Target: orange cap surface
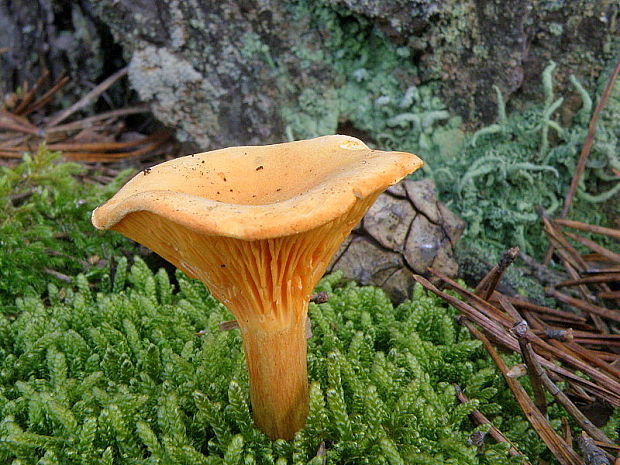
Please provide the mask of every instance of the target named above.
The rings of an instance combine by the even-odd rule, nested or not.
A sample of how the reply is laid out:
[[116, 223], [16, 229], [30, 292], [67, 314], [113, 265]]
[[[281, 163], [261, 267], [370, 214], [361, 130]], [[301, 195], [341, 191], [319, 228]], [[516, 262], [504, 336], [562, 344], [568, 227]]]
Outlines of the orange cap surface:
[[92, 222], [98, 229], [111, 229], [126, 216], [139, 211], [151, 212], [199, 233], [249, 240], [268, 239], [297, 233], [315, 228], [332, 220], [348, 211], [356, 201], [388, 187], [423, 165], [422, 161], [415, 155], [402, 152], [387, 152], [371, 150], [359, 140], [348, 136], [333, 135], [308, 140], [265, 146], [234, 147], [178, 158], [158, 165], [132, 179], [111, 199], [93, 212]]

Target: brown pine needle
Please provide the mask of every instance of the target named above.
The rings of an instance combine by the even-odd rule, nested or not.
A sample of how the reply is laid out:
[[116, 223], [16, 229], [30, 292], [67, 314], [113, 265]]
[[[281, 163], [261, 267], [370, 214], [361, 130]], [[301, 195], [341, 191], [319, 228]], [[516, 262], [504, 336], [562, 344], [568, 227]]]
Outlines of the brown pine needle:
[[586, 277], [582, 278], [568, 280], [560, 283], [555, 286], [556, 288], [563, 287], [572, 286], [581, 284], [600, 283], [606, 283], [611, 282], [620, 281], [620, 271], [615, 273], [604, 273]]
[[54, 126], [65, 120], [74, 113], [92, 102], [97, 98], [117, 81], [128, 73], [128, 67], [124, 67], [110, 76], [83, 97], [77, 102], [68, 108], [62, 111], [51, 119], [46, 126]]
[[[594, 369], [589, 365], [545, 343], [539, 338], [532, 340], [541, 350], [545, 350], [557, 358], [563, 360], [568, 364], [582, 371], [593, 379], [593, 382], [576, 375], [570, 371], [539, 355], [539, 361], [546, 369], [550, 370], [571, 383], [576, 390], [579, 386], [607, 401], [612, 405], [620, 407], [620, 384]], [[519, 347], [515, 337], [507, 332], [505, 328], [498, 325], [495, 321], [488, 318], [471, 305], [451, 295], [441, 291], [423, 276], [413, 275], [414, 279], [427, 289], [443, 299], [477, 324], [498, 343], [502, 346], [515, 352], [519, 352]], [[592, 399], [584, 393], [584, 398]]]
[[62, 132], [73, 131], [91, 127], [97, 122], [103, 120], [116, 118], [133, 114], [146, 113], [150, 111], [148, 105], [138, 105], [136, 106], [128, 107], [101, 113], [88, 117], [82, 119], [74, 122], [61, 125], [47, 127], [45, 131], [47, 135]]
[[547, 315], [552, 315], [565, 320], [579, 322], [584, 322], [587, 320], [582, 316], [564, 311], [543, 306], [526, 301], [515, 297], [505, 296], [508, 301], [518, 308], [523, 308], [535, 312]]
[[[470, 417], [475, 424], [480, 425], [490, 425], [489, 433], [494, 440], [499, 443], [501, 442], [509, 444], [509, 453], [513, 456], [524, 456], [517, 448], [500, 430], [495, 427], [487, 417], [478, 410], [476, 409], [470, 413]], [[454, 385], [457, 400], [462, 403], [470, 402], [468, 398], [463, 392], [459, 385]], [[522, 464], [528, 465], [531, 463], [527, 460], [523, 460]]]
[[20, 115], [24, 115], [27, 108], [30, 103], [34, 98], [38, 90], [49, 77], [49, 70], [46, 69], [41, 75], [32, 88], [33, 89], [28, 90], [17, 107], [13, 111], [14, 114]]
[[595, 233], [609, 236], [620, 240], [620, 230], [584, 223], [572, 220], [563, 219], [559, 218], [554, 220], [555, 223], [560, 225], [587, 232]]
[[549, 295], [567, 304], [571, 305], [589, 313], [596, 315], [618, 322], [620, 322], [620, 311], [610, 309], [596, 305], [590, 303], [564, 294], [552, 288], [548, 288], [547, 291]]
[[[562, 209], [559, 216], [562, 219], [566, 217], [569, 211], [579, 183], [585, 169], [586, 163], [593, 145], [598, 121], [600, 114], [604, 108], [610, 96], [615, 84], [616, 79], [620, 71], [620, 60], [618, 60], [610, 76], [603, 92], [592, 115], [582, 149], [569, 188], [565, 197]], [[548, 265], [552, 257], [554, 245], [552, 243], [547, 250], [542, 264]]]
[[539, 364], [535, 363], [536, 355], [533, 350], [530, 342], [526, 336], [528, 329], [528, 322], [523, 318], [512, 304], [501, 295], [499, 299], [501, 305], [511, 316], [514, 320], [515, 324], [512, 329], [513, 334], [517, 336], [522, 357], [527, 369], [528, 376], [532, 387], [535, 403], [541, 413], [545, 416], [547, 415], [547, 406], [543, 384], [540, 378], [542, 369]]
[[540, 437], [562, 465], [581, 465], [581, 459], [575, 452], [553, 429], [544, 416], [536, 407], [527, 394], [525, 390], [516, 378], [512, 378], [507, 375], [508, 368], [491, 343], [469, 320], [463, 319], [463, 323], [474, 337], [482, 342], [485, 348], [501, 372], [509, 388], [510, 388], [526, 417], [534, 429], [536, 430]]
[[566, 235], [572, 239], [578, 242], [609, 260], [616, 263], [620, 264], [620, 254], [615, 253], [602, 246], [591, 240], [582, 236], [568, 232], [565, 232]]
[[609, 98], [613, 89], [617, 77], [620, 72], [620, 60], [618, 60], [610, 76], [603, 92], [594, 111], [588, 128], [588, 132], [583, 145], [578, 161], [569, 189], [565, 198], [562, 210], [559, 216], [565, 218], [569, 210], [583, 172], [593, 144], [599, 117]]
[[55, 94], [57, 93], [70, 82], [70, 78], [65, 76], [61, 78], [58, 82], [41, 97], [37, 100], [31, 105], [25, 109], [24, 115], [27, 115], [41, 108], [51, 101]]

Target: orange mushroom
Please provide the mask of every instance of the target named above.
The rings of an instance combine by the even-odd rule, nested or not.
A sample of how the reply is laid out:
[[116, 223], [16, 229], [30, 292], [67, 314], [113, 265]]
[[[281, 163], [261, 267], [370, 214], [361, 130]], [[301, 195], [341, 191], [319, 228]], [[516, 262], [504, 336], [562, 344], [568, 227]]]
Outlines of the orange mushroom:
[[308, 410], [308, 390], [305, 327], [309, 297], [339, 246], [381, 192], [421, 166], [422, 162], [417, 156], [402, 152], [385, 152], [372, 150], [355, 138], [344, 136], [326, 136], [310, 140], [265, 146], [234, 147], [183, 157], [160, 164], [134, 177], [111, 199], [93, 212], [92, 222], [98, 229], [113, 229], [150, 248], [190, 276], [201, 280], [216, 298], [229, 308], [239, 324], [249, 373], [251, 404], [256, 425], [271, 438], [292, 439], [295, 433], [304, 426]]

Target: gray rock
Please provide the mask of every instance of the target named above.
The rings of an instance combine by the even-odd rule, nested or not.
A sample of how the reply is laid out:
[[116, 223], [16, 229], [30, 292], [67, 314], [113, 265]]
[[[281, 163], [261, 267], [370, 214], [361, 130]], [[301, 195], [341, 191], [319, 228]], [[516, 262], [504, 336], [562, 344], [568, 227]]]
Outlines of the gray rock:
[[[304, 98], [333, 93], [348, 81], [368, 79], [364, 68], [351, 71], [337, 70], [320, 57], [346, 55], [367, 56], [364, 44], [346, 36], [347, 28], [336, 29], [346, 37], [335, 38], [329, 22], [350, 23], [356, 21], [368, 31], [373, 24], [398, 46], [398, 56], [411, 65], [393, 75], [407, 87], [439, 82], [445, 101], [470, 124], [489, 123], [497, 118], [496, 97], [492, 87], [497, 84], [507, 101], [511, 95], [522, 95], [530, 100], [540, 98], [540, 74], [552, 58], [563, 71], [555, 76], [557, 94], [565, 94], [569, 75], [574, 74], [591, 90], [605, 63], [617, 57], [617, 26], [613, 1], [579, 1], [515, 0], [508, 9], [503, 2], [487, 0], [305, 0], [297, 2], [278, 0], [219, 2], [196, 0], [33, 0], [0, 3], [0, 92], [12, 92], [26, 80], [33, 84], [41, 73], [41, 62], [51, 69], [54, 80], [65, 70], [75, 79], [70, 91], [82, 96], [91, 83], [103, 79], [127, 62], [131, 65], [130, 84], [152, 107], [159, 120], [177, 129], [180, 137], [194, 142], [203, 150], [233, 145], [278, 142], [287, 139], [284, 118], [294, 117]], [[342, 120], [338, 107], [317, 110], [299, 124], [316, 126], [310, 133], [332, 132]]]
[[405, 180], [391, 187], [379, 197], [358, 226], [344, 243], [330, 266], [330, 271], [342, 270], [347, 278], [356, 280], [363, 284], [370, 284], [382, 287], [394, 302], [400, 302], [407, 297], [414, 282], [413, 274], [427, 274], [429, 266], [449, 276], [457, 276], [458, 266], [454, 256], [454, 247], [465, 227], [465, 223], [444, 205], [437, 201], [434, 183], [430, 180], [415, 181]]
[[386, 195], [381, 195], [368, 211], [363, 220], [363, 229], [384, 247], [393, 251], [402, 252], [404, 246], [406, 237], [410, 227], [411, 219], [415, 217], [416, 212], [410, 201], [403, 199], [399, 199]]
[[564, 71], [556, 76], [556, 89], [560, 94], [570, 87], [568, 76], [573, 74], [586, 83], [586, 88], [591, 88], [607, 61], [615, 62], [618, 54], [617, 2], [582, 0], [560, 1], [534, 0], [514, 0], [509, 3], [493, 0], [328, 0], [333, 3], [370, 18], [396, 43], [405, 44], [419, 60], [422, 81], [435, 77], [443, 82], [442, 91], [450, 105], [468, 121], [493, 122], [497, 117], [497, 109], [492, 86], [497, 84], [507, 101], [513, 94], [529, 100], [540, 98], [540, 74], [551, 59], [557, 62]]
[[[276, 66], [282, 66], [298, 79], [295, 85], [313, 87], [322, 79], [329, 79], [329, 71], [318, 66], [302, 70], [292, 50], [294, 42], [302, 33], [311, 35], [317, 32], [304, 30], [304, 21], [293, 21], [285, 4], [277, 0], [268, 0], [260, 2], [208, 2], [197, 0], [139, 0], [103, 0], [92, 3], [93, 9], [102, 21], [108, 25], [115, 38], [122, 46], [130, 65], [129, 80], [143, 100], [151, 104], [157, 119], [177, 129], [180, 139], [195, 142], [201, 150], [230, 146], [273, 143], [285, 140], [285, 129], [281, 119], [280, 107], [293, 98], [281, 85], [276, 85]], [[316, 43], [321, 43], [317, 34]]]

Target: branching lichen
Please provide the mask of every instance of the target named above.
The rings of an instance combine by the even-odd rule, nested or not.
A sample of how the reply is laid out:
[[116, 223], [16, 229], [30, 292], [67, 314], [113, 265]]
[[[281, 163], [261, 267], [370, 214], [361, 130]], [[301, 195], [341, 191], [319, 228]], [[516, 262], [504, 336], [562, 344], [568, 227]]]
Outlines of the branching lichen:
[[[282, 109], [289, 139], [309, 137], [333, 132], [342, 127], [362, 132], [362, 137], [381, 148], [407, 150], [420, 155], [425, 161], [424, 174], [433, 177], [444, 200], [470, 224], [465, 239], [487, 241], [502, 249], [519, 243], [527, 253], [538, 255], [546, 248], [536, 210], [541, 205], [549, 215], [561, 204], [585, 136], [592, 109], [592, 91], [588, 92], [574, 76], [570, 79], [583, 104], [571, 121], [565, 108], [565, 96], [557, 96], [554, 87], [554, 73], [558, 66], [551, 61], [542, 74], [542, 103], [528, 105], [508, 113], [503, 95], [498, 85], [489, 90], [495, 93], [498, 111], [497, 122], [470, 135], [463, 133], [460, 118], [451, 116], [438, 96], [438, 87], [432, 82], [416, 85], [419, 72], [407, 51], [392, 44], [365, 19], [348, 10], [312, 1], [298, 1], [291, 7], [297, 18], [310, 18], [326, 39], [326, 46], [319, 50], [301, 39], [295, 55], [310, 64], [324, 63], [331, 74], [324, 88], [299, 89], [297, 104]], [[591, 208], [591, 201], [608, 198], [615, 193], [613, 170], [617, 163], [617, 124], [609, 119], [601, 125], [591, 156], [600, 166], [587, 166], [585, 186], [590, 195], [581, 195], [574, 207], [576, 217], [589, 222], [606, 223], [602, 208]], [[489, 159], [489, 164], [481, 164], [480, 159]], [[563, 119], [557, 118], [561, 108]]]
[[[534, 105], [506, 115], [503, 101], [498, 94], [498, 123], [468, 136], [458, 158], [435, 158], [433, 176], [442, 196], [469, 224], [465, 236], [466, 240], [488, 243], [493, 248], [503, 249], [512, 245], [519, 245], [527, 254], [540, 255], [546, 247], [536, 209], [540, 205], [549, 214], [555, 212], [561, 203], [571, 179], [586, 134], [592, 106], [591, 98], [576, 78], [570, 79], [582, 100], [582, 107], [567, 127], [562, 128], [551, 117], [564, 103], [563, 97], [555, 98], [553, 87], [553, 72], [555, 67], [552, 62], [543, 73], [544, 104]], [[592, 204], [610, 200], [620, 189], [616, 184], [608, 185], [618, 179], [611, 176], [617, 159], [618, 129], [617, 120], [601, 118], [596, 137], [574, 207], [573, 216], [584, 221], [599, 224], [606, 222], [603, 210]], [[616, 91], [609, 103], [613, 108], [620, 92]], [[551, 141], [549, 127], [556, 131], [557, 137]]]

